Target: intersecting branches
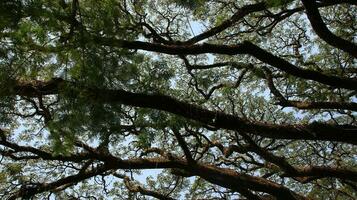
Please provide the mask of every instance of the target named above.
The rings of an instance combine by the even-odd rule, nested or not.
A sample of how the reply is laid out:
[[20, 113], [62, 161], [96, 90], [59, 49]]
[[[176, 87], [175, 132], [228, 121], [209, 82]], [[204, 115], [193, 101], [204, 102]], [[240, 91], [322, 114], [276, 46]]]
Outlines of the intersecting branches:
[[[92, 147], [83, 147], [88, 150], [87, 154], [92, 158], [101, 160], [103, 163], [91, 169], [88, 169], [88, 162], [84, 163], [84, 164], [77, 174], [64, 177], [52, 182], [46, 183], [29, 183], [28, 185], [24, 185], [16, 192], [11, 195], [10, 199], [15, 199], [21, 197], [26, 198], [33, 197], [34, 195], [48, 191], [57, 191], [63, 190], [84, 180], [102, 174], [111, 174], [110, 171], [118, 169], [144, 169], [165, 168], [180, 169], [195, 176], [199, 176], [208, 181], [240, 192], [244, 195], [251, 196], [256, 196], [248, 190], [253, 190], [265, 192], [277, 196], [280, 192], [284, 197], [288, 197], [294, 199], [301, 199], [302, 197], [290, 191], [286, 188], [280, 186], [272, 182], [262, 179], [247, 175], [240, 174], [231, 170], [216, 167], [206, 163], [198, 163], [194, 165], [171, 154], [166, 154], [168, 157], [144, 158], [136, 158], [125, 160], [113, 156], [109, 156], [100, 152], [95, 152]], [[143, 193], [143, 194], [152, 196], [163, 197], [163, 196], [155, 192], [151, 192], [141, 187], [134, 186], [125, 176], [118, 176], [123, 179], [130, 191]], [[62, 157], [52, 157], [53, 160], [62, 161]], [[38, 154], [42, 157], [43, 152]], [[47, 154], [43, 157], [46, 159]], [[4, 145], [8, 145], [8, 143], [4, 143]]]
[[302, 0], [303, 3], [306, 10], [307, 16], [314, 30], [320, 38], [321, 38], [329, 44], [344, 51], [357, 58], [357, 45], [351, 42], [341, 38], [332, 33], [327, 27], [325, 23], [324, 23], [320, 14], [318, 10], [318, 7], [315, 1], [306, 0]]
[[[203, 188], [223, 197], [239, 194], [249, 199], [306, 199], [303, 189], [299, 190], [290, 188], [298, 184], [310, 189], [316, 186], [328, 190], [324, 181], [334, 181], [348, 189], [346, 197], [355, 191], [357, 180], [353, 157], [354, 147], [357, 143], [355, 117], [357, 106], [355, 99], [357, 88], [356, 72], [353, 68], [356, 45], [333, 34], [324, 23], [318, 9], [324, 7], [342, 4], [357, 5], [353, 0], [329, 0], [296, 2], [281, 6], [271, 7], [263, 2], [239, 6], [230, 8], [234, 3], [211, 1], [208, 7], [223, 13], [220, 20], [210, 16], [201, 20], [210, 29], [190, 38], [185, 19], [195, 19], [191, 11], [181, 12], [181, 7], [171, 5], [170, 9], [160, 5], [151, 9], [151, 4], [134, 0], [118, 2], [104, 1], [107, 8], [115, 6], [107, 19], [94, 19], [99, 16], [96, 9], [91, 9], [91, 5], [74, 0], [71, 5], [66, 1], [60, 1], [61, 7], [57, 4], [42, 6], [33, 25], [39, 26], [40, 31], [28, 27], [22, 28], [31, 31], [28, 44], [6, 30], [1, 36], [2, 42], [13, 41], [14, 51], [0, 60], [2, 66], [9, 62], [2, 62], [8, 57], [16, 61], [12, 68], [19, 70], [9, 76], [4, 72], [0, 72], [1, 78], [6, 78], [1, 89], [1, 105], [6, 105], [7, 96], [14, 101], [15, 108], [0, 109], [1, 114], [9, 115], [15, 122], [18, 117], [33, 124], [26, 128], [33, 130], [44, 121], [45, 127], [32, 139], [25, 133], [6, 133], [15, 128], [0, 128], [0, 164], [5, 167], [0, 173], [0, 180], [9, 178], [9, 188], [2, 187], [10, 199], [35, 197], [54, 192], [65, 193], [81, 184], [91, 183], [101, 185], [106, 195], [111, 186], [105, 178], [119, 178], [119, 188], [130, 194], [135, 193], [161, 199], [171, 199], [180, 189], [175, 180], [196, 177], [206, 184]], [[154, 190], [156, 183], [141, 186], [121, 170], [132, 173], [147, 169], [162, 169], [158, 185], [168, 181], [170, 185], [163, 194]], [[304, 11], [318, 36], [332, 46], [344, 51], [334, 51], [331, 58], [327, 52], [313, 52], [319, 48], [332, 48], [321, 44], [316, 39], [309, 40], [310, 32], [304, 25]], [[42, 139], [49, 135], [57, 138], [59, 143], [69, 141], [73, 145], [63, 153], [51, 149], [48, 143], [41, 145]], [[209, 59], [198, 64], [192, 62], [190, 55], [213, 54], [218, 62], [210, 64]], [[268, 88], [279, 106], [296, 108], [293, 113], [288, 113], [276, 106], [271, 107]], [[22, 62], [22, 51], [31, 51], [33, 62]], [[197, 95], [192, 88], [204, 97], [204, 101], [188, 102]], [[70, 75], [63, 78], [56, 78], [64, 68], [69, 69]], [[64, 66], [60, 60], [64, 51], [71, 65]], [[23, 9], [25, 21], [31, 21], [33, 13]], [[296, 28], [289, 30], [284, 24], [287, 20]], [[41, 42], [40, 33], [44, 28], [46, 42]], [[172, 55], [183, 60], [184, 65], [171, 57], [162, 54]], [[184, 182], [195, 190], [201, 185]], [[1, 126], [7, 126], [8, 120], [1, 117]], [[163, 77], [155, 71], [171, 71]], [[166, 65], [149, 66], [158, 60]], [[115, 51], [109, 61], [104, 54]], [[42, 72], [32, 73], [40, 67], [31, 66], [39, 63]], [[42, 27], [48, 18], [54, 22]], [[320, 118], [316, 118], [316, 113], [327, 114]], [[150, 88], [141, 80], [149, 80]], [[300, 109], [309, 116], [300, 116]], [[105, 74], [108, 68], [114, 76]], [[223, 3], [223, 8], [213, 7]], [[225, 11], [234, 13], [227, 17]], [[63, 22], [69, 25], [63, 30]], [[26, 31], [13, 28], [15, 32]], [[111, 79], [109, 84], [102, 79]], [[86, 84], [87, 79], [95, 83]], [[107, 23], [114, 27], [104, 27]], [[31, 67], [21, 66], [30, 63]], [[335, 188], [340, 193], [345, 191]]]
[[274, 85], [272, 72], [266, 67], [263, 68], [264, 72], [265, 71], [267, 83], [269, 88], [271, 92], [276, 98], [279, 102], [277, 104], [283, 107], [294, 107], [300, 109], [337, 109], [346, 110], [357, 111], [357, 103], [351, 102], [319, 102], [303, 101], [289, 100], [284, 97], [278, 89]]
[[185, 118], [194, 120], [208, 126], [215, 128], [221, 128], [229, 130], [240, 130], [271, 138], [290, 139], [321, 140], [338, 141], [356, 144], [356, 138], [354, 137], [355, 131], [355, 126], [351, 125], [333, 125], [315, 122], [307, 125], [302, 125], [298, 124], [292, 125], [281, 125], [250, 121], [246, 119], [233, 115], [228, 114], [218, 111], [211, 111], [189, 103], [181, 101], [165, 95], [156, 94], [151, 95], [140, 93], [134, 93], [123, 90], [113, 90], [94, 88], [79, 87], [70, 82], [58, 79], [55, 79], [48, 82], [37, 82], [34, 86], [29, 83], [18, 83], [15, 87], [18, 95], [33, 96], [34, 87], [36, 92], [40, 91], [42, 95], [49, 94], [58, 94], [64, 86], [68, 91], [72, 88], [73, 92], [69, 92], [74, 95], [79, 91], [85, 92], [94, 101], [104, 103], [118, 103], [137, 107], [150, 108], [167, 112], [181, 116]]

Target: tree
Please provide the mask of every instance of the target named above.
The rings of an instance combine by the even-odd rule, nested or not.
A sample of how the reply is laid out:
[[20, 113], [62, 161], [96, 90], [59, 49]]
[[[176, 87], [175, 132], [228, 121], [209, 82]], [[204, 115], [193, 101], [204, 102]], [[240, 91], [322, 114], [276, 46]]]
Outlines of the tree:
[[357, 135], [356, 112], [357, 71], [356, 67], [357, 49], [357, 4], [355, 0], [268, 0], [264, 1], [200, 0], [121, 0], [69, 0], [2, 0], [0, 4], [0, 52], [0, 124], [0, 181], [1, 199], [33, 198], [80, 199], [324, 199], [353, 199], [357, 197], [357, 168], [356, 155]]

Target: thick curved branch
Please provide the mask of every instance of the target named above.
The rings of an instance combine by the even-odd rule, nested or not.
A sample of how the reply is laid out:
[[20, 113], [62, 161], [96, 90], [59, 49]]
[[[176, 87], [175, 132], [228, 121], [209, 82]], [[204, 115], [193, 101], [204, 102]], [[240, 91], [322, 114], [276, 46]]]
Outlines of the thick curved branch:
[[31, 96], [34, 92], [44, 94], [58, 94], [62, 91], [66, 91], [71, 94], [72, 98], [79, 98], [79, 90], [82, 95], [86, 95], [90, 101], [94, 101], [104, 103], [120, 103], [125, 105], [146, 108], [150, 108], [167, 112], [181, 116], [188, 119], [194, 120], [210, 127], [239, 131], [243, 131], [264, 137], [280, 139], [292, 139], [315, 140], [336, 141], [357, 144], [357, 127], [352, 125], [337, 125], [314, 122], [306, 125], [299, 124], [289, 125], [281, 124], [281, 125], [262, 122], [251, 121], [237, 116], [228, 114], [218, 111], [213, 111], [202, 108], [196, 105], [175, 99], [169, 96], [158, 94], [152, 94], [134, 93], [123, 90], [114, 90], [94, 88], [82, 87], [70, 82], [67, 82], [61, 79], [54, 79], [47, 82], [41, 82], [37, 81], [35, 86], [30, 83], [19, 83], [15, 85], [16, 90], [9, 88], [11, 92], [7, 95], [16, 95]]
[[301, 177], [312, 179], [310, 178], [316, 179], [330, 177], [339, 178], [344, 180], [357, 181], [357, 172], [349, 169], [345, 169], [332, 167], [314, 166], [304, 167], [295, 167], [290, 164], [284, 157], [277, 156], [265, 149], [256, 144], [247, 134], [241, 133], [245, 140], [249, 142], [250, 150], [258, 154], [267, 161], [272, 163], [278, 166], [285, 172], [285, 176], [302, 178]]
[[309, 20], [314, 30], [319, 37], [329, 44], [344, 51], [357, 58], [357, 45], [347, 40], [341, 38], [332, 33], [327, 27], [322, 18], [320, 14], [318, 9], [318, 5], [316, 4], [315, 0], [302, 0], [302, 4], [303, 3], [306, 10], [306, 13]]
[[173, 55], [194, 55], [208, 53], [230, 55], [247, 54], [253, 56], [259, 60], [287, 73], [300, 78], [317, 81], [317, 82], [334, 87], [343, 88], [354, 90], [357, 90], [357, 80], [355, 79], [346, 78], [332, 75], [328, 75], [312, 70], [300, 68], [279, 57], [272, 54], [257, 46], [250, 42], [246, 41], [237, 45], [219, 45], [206, 43], [194, 45], [165, 45], [145, 42], [120, 40], [113, 38], [93, 37], [94, 42], [107, 46], [113, 46], [130, 49], [137, 49]]
[[294, 107], [300, 109], [337, 109], [346, 110], [357, 111], [357, 103], [351, 102], [319, 102], [303, 101], [299, 101], [289, 100], [284, 97], [279, 90], [275, 87], [271, 71], [267, 68], [264, 68], [265, 73], [268, 86], [271, 92], [278, 100], [278, 105], [285, 107]]
[[[14, 195], [9, 199], [15, 199], [19, 197], [23, 197], [26, 198], [34, 196], [35, 194], [67, 187], [75, 184], [81, 181], [103, 173], [109, 170], [124, 169], [169, 169], [181, 169], [193, 175], [198, 176], [212, 183], [240, 192], [247, 192], [247, 189], [257, 191], [268, 193], [280, 198], [295, 199], [304, 199], [303, 197], [296, 194], [284, 187], [280, 185], [262, 178], [258, 178], [253, 176], [238, 173], [233, 170], [218, 167], [204, 163], [196, 163], [194, 166], [185, 160], [176, 157], [170, 154], [166, 157], [152, 158], [135, 158], [127, 160], [124, 160], [102, 152], [89, 152], [89, 154], [93, 154], [92, 157], [104, 162], [104, 165], [98, 167], [92, 170], [81, 170], [78, 174], [66, 177], [50, 183], [41, 183], [24, 187], [23, 187]], [[63, 158], [56, 158], [60, 160]]]
[[355, 182], [357, 182], [357, 172], [349, 169], [331, 167], [315, 166], [310, 166], [308, 167], [304, 167], [296, 168], [298, 172], [294, 173], [288, 173], [284, 174], [284, 176], [289, 177], [301, 177], [306, 178], [308, 177], [309, 179], [314, 178], [312, 179], [331, 177], [338, 178], [344, 180], [349, 180]]
[[[265, 2], [262, 2], [254, 4], [246, 5], [242, 7], [236, 12], [234, 13], [232, 17], [224, 21], [220, 24], [194, 37], [193, 37], [186, 41], [181, 44], [190, 45], [191, 45], [216, 35], [227, 29], [227, 28], [231, 27], [237, 22], [242, 19], [246, 16], [252, 13], [262, 11], [268, 8]], [[333, 0], [327, 0], [323, 1], [316, 6], [321, 7], [323, 7], [335, 5], [345, 3], [357, 5], [355, 4], [357, 3], [352, 0], [343, 0], [339, 1]], [[289, 10], [282, 11], [281, 13], [288, 13], [284, 15], [280, 16], [276, 23], [288, 17], [297, 12], [303, 11], [305, 7], [298, 7], [293, 9]]]
[[188, 172], [193, 175], [198, 176], [214, 184], [237, 191], [247, 191], [248, 187], [251, 190], [263, 192], [270, 194], [277, 197], [279, 199], [306, 199], [299, 195], [280, 185], [262, 178], [255, 177], [248, 175], [238, 173], [233, 170], [221, 168], [211, 165], [202, 163], [198, 163], [192, 166], [184, 160], [172, 156], [169, 158], [152, 158], [142, 159], [120, 160], [111, 160], [109, 164], [113, 169], [135, 169], [170, 168], [181, 169]]
[[183, 43], [183, 44], [188, 45], [194, 44], [217, 34], [232, 26], [235, 23], [249, 14], [260, 11], [266, 9], [266, 5], [265, 2], [260, 2], [262, 3], [258, 3], [244, 6], [237, 11], [230, 19], [224, 21], [219, 25], [212, 28], [192, 38]]

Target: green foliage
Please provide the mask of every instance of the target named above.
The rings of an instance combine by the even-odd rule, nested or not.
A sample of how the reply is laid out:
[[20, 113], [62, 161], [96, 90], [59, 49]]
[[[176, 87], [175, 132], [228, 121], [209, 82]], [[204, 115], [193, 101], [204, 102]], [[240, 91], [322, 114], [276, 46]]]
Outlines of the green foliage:
[[22, 16], [23, 15], [21, 11], [22, 11], [22, 5], [21, 1], [17, 0], [4, 0], [0, 2], [0, 31], [4, 30], [6, 28], [11, 28], [16, 27]]
[[288, 4], [294, 0], [268, 0], [266, 1], [268, 6], [271, 7], [277, 7], [284, 6]]
[[206, 3], [209, 3], [210, 0], [173, 0], [173, 2], [177, 3], [179, 5], [189, 9], [193, 10], [197, 9], [202, 6]]
[[15, 176], [22, 172], [22, 166], [20, 164], [14, 163], [9, 164], [7, 165], [7, 169], [6, 169], [8, 172], [10, 176]]
[[0, 173], [0, 182], [4, 183], [5, 182], [7, 181], [7, 175], [5, 173], [1, 172]]
[[[165, 45], [164, 51], [174, 48], [203, 31], [219, 25], [234, 16], [238, 9], [262, 1], [156, 0], [119, 1], [115, 0], [43, 0], [15, 1], [3, 0], [0, 4], [0, 127], [5, 133], [7, 143], [1, 140], [0, 153], [3, 157], [0, 162], [0, 199], [6, 199], [25, 184], [32, 186], [51, 183], [69, 176], [82, 175], [102, 165], [109, 156], [120, 158], [123, 164], [132, 159], [137, 163], [167, 158], [155, 152], [145, 152], [159, 147], [169, 155], [167, 159], [179, 158], [179, 163], [184, 163], [185, 155], [172, 130], [179, 131], [195, 159], [212, 167], [218, 167], [266, 179], [309, 197], [319, 199], [342, 199], [356, 195], [355, 187], [333, 178], [323, 178], [304, 184], [284, 175], [283, 169], [252, 150], [239, 150], [228, 155], [227, 149], [231, 147], [245, 147], [248, 143], [242, 136], [243, 131], [216, 129], [214, 122], [202, 123], [206, 116], [192, 112], [196, 106], [210, 111], [232, 115], [240, 119], [243, 127], [253, 124], [269, 127], [289, 125], [304, 134], [311, 132], [303, 126], [316, 123], [337, 124], [348, 127], [356, 124], [356, 112], [342, 109], [316, 109], [302, 110], [279, 106], [279, 100], [267, 83], [266, 73], [261, 69], [268, 68], [272, 73], [274, 85], [288, 101], [356, 103], [356, 93], [346, 89], [336, 88], [294, 76], [279, 69], [287, 66], [272, 66], [250, 55], [187, 55], [181, 54], [171, 55], [149, 51], [122, 48], [123, 41], [137, 41], [131, 45], [152, 45], [154, 51]], [[355, 59], [316, 37], [303, 11], [288, 15], [296, 8], [301, 9], [301, 1], [283, 0], [266, 0], [267, 9], [261, 12], [254, 12], [233, 23], [231, 27], [192, 45], [199, 50], [202, 43], [237, 47], [245, 41], [249, 41], [270, 53], [295, 65], [300, 69], [312, 70], [322, 74], [351, 79], [356, 78]], [[184, 169], [162, 170], [156, 174], [126, 166], [121, 169], [111, 169], [93, 178], [60, 186], [33, 197], [39, 199], [53, 198], [62, 199], [87, 198], [108, 199], [146, 199], [144, 195], [129, 190], [118, 173], [133, 178], [150, 175], [145, 184], [131, 180], [136, 184], [171, 197], [191, 199], [213, 199], [221, 195], [222, 199], [242, 199], [237, 192], [216, 185], [200, 177], [182, 177], [175, 175], [175, 171], [190, 176]], [[274, 155], [283, 157], [292, 165], [303, 168], [313, 165], [339, 167], [355, 170], [356, 162], [356, 149], [351, 145], [334, 142], [278, 140], [248, 134], [257, 144]], [[318, 8], [329, 29], [338, 36], [354, 42], [356, 26], [356, 7], [342, 4]], [[139, 94], [168, 96], [179, 101], [172, 110], [179, 112], [183, 111], [181, 105], [193, 104], [181, 116], [153, 108], [150, 101], [141, 108], [135, 106], [146, 99], [135, 99], [129, 107], [121, 101], [109, 101], [93, 91], [109, 91], [122, 90]], [[219, 63], [228, 63], [227, 65], [202, 69], [188, 70], [187, 62], [194, 67]], [[66, 83], [53, 87], [44, 84], [61, 77]], [[28, 146], [49, 153], [41, 159], [36, 158], [37, 152]], [[93, 151], [83, 148], [77, 141], [92, 147]], [[167, 40], [161, 43], [154, 33]], [[108, 42], [104, 44], [96, 38], [105, 38]], [[91, 157], [81, 159], [88, 153]], [[186, 44], [181, 48], [192, 48]], [[260, 195], [261, 191], [252, 191]]]
[[153, 133], [149, 131], [144, 131], [146, 132], [142, 132], [137, 136], [138, 140], [137, 143], [138, 147], [143, 148], [147, 148], [151, 147], [151, 145], [153, 141], [154, 137]]

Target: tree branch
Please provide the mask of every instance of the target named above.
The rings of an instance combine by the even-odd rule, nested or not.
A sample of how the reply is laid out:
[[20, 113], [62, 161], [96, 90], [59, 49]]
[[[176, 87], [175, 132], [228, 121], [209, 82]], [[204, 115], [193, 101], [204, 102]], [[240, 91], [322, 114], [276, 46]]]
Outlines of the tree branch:
[[302, 4], [303, 3], [306, 10], [306, 13], [309, 20], [314, 30], [319, 37], [332, 46], [333, 46], [342, 50], [348, 53], [354, 57], [357, 58], [357, 45], [347, 40], [341, 38], [332, 33], [327, 27], [325, 23], [323, 21], [318, 9], [318, 7], [315, 1], [316, 0], [302, 0]]
[[313, 80], [323, 84], [335, 87], [357, 90], [357, 80], [355, 79], [341, 77], [332, 75], [328, 75], [312, 70], [300, 68], [279, 57], [272, 54], [266, 51], [250, 42], [246, 41], [237, 45], [221, 45], [204, 43], [195, 45], [166, 45], [137, 41], [133, 41], [119, 40], [114, 38], [94, 37], [91, 39], [96, 43], [107, 46], [113, 46], [130, 49], [138, 49], [155, 52], [163, 53], [171, 55], [194, 55], [207, 53], [211, 53], [229, 55], [248, 54], [263, 62], [268, 64], [282, 71], [297, 77], [309, 80]]
[[294, 107], [300, 109], [337, 109], [346, 110], [357, 111], [357, 103], [351, 102], [319, 102], [299, 101], [294, 101], [286, 99], [275, 86], [273, 81], [273, 77], [271, 71], [267, 68], [265, 67], [264, 69], [268, 86], [271, 92], [278, 100], [278, 105], [285, 107]]
[[[119, 103], [130, 106], [154, 109], [164, 111], [181, 116], [188, 119], [194, 120], [210, 127], [220, 128], [229, 130], [242, 131], [248, 132], [253, 134], [270, 138], [283, 139], [294, 139], [315, 140], [336, 141], [357, 144], [357, 127], [352, 125], [339, 125], [320, 123], [316, 122], [305, 125], [300, 124], [288, 125], [284, 125], [272, 124], [264, 122], [256, 122], [218, 111], [213, 111], [202, 108], [196, 105], [181, 101], [165, 95], [157, 94], [152, 94], [134, 93], [123, 90], [113, 90], [94, 88], [82, 87], [67, 81], [56, 79], [56, 81], [41, 82], [37, 81], [35, 85], [28, 83], [19, 83], [15, 85], [16, 90], [13, 89], [13, 95], [33, 95], [33, 92], [39, 92], [43, 95], [54, 94], [58, 94], [62, 91], [66, 91], [71, 94], [71, 98], [79, 98], [78, 90], [83, 95], [85, 95], [92, 101], [104, 103]], [[51, 90], [48, 89], [48, 84], [51, 85]]]

